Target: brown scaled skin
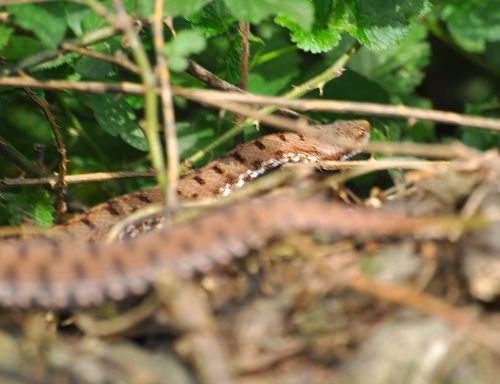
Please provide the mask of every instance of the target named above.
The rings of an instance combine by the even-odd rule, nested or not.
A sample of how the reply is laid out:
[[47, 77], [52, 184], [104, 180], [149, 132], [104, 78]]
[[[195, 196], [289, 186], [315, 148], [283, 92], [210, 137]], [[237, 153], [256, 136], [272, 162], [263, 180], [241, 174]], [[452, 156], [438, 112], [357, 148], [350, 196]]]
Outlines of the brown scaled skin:
[[[129, 295], [142, 294], [150, 287], [158, 271], [168, 267], [183, 276], [188, 276], [197, 271], [205, 271], [243, 255], [251, 248], [258, 247], [273, 237], [290, 231], [325, 230], [349, 233], [354, 232], [356, 222], [364, 221], [364, 214], [349, 213], [349, 219], [340, 224], [331, 217], [347, 214], [345, 209], [328, 203], [314, 200], [302, 201], [284, 197], [276, 199], [242, 203], [216, 212], [189, 223], [145, 235], [127, 242], [108, 245], [101, 245], [89, 242], [57, 241], [57, 237], [19, 242], [0, 242], [0, 304], [4, 306], [62, 308], [73, 305], [84, 306], [99, 304], [108, 299], [119, 300]], [[266, 136], [239, 146], [227, 155], [183, 177], [179, 187], [180, 196], [186, 198], [212, 197], [231, 189], [265, 171], [286, 161], [320, 160], [342, 160], [351, 151], [294, 133], [280, 133]], [[101, 228], [107, 227], [124, 216], [148, 204], [162, 201], [160, 191], [154, 189], [121, 196], [101, 205], [53, 230], [65, 233], [61, 237], [67, 239], [72, 234], [88, 236]], [[353, 140], [361, 145], [368, 141], [369, 125], [367, 121], [336, 122], [330, 128], [333, 135]], [[394, 232], [405, 229], [395, 222]], [[374, 236], [379, 229], [375, 223], [372, 229]]]
[[273, 238], [290, 232], [319, 230], [342, 235], [360, 234], [371, 237], [410, 233], [416, 229], [431, 224], [435, 224], [435, 220], [345, 207], [331, 202], [312, 199], [300, 200], [287, 196], [245, 202], [214, 211], [192, 222], [188, 222], [166, 229], [154, 231], [129, 241], [107, 245], [84, 243], [57, 242], [37, 239], [23, 243], [23, 247], [11, 242], [0, 243], [0, 305], [27, 308], [37, 307], [48, 308], [64, 308], [72, 306], [86, 306], [99, 304], [107, 300], [120, 300], [128, 296], [143, 294], [148, 290], [161, 270], [167, 268], [183, 277], [188, 277], [197, 272], [205, 272], [244, 255], [252, 248], [258, 248]]
[[[191, 171], [181, 177], [178, 188], [178, 193], [181, 200], [189, 200], [218, 197], [227, 185], [229, 190], [235, 189], [241, 175], [247, 181], [251, 180], [251, 174], [262, 173], [278, 166], [285, 161], [286, 155], [296, 155], [295, 161], [303, 161], [315, 157], [319, 161], [332, 161], [339, 160], [353, 152], [334, 144], [325, 143], [316, 138], [307, 137], [294, 133], [278, 133], [268, 135], [240, 145], [220, 159], [211, 162], [200, 169]], [[117, 197], [97, 206], [82, 214], [76, 216], [63, 225], [56, 226], [47, 231], [43, 236], [59, 240], [70, 239], [84, 241], [91, 239], [96, 232], [105, 230], [124, 217], [152, 203], [163, 203], [163, 195], [157, 187], [143, 191], [134, 192]], [[365, 120], [356, 120], [346, 121], [342, 120], [322, 127], [323, 132], [322, 136], [333, 142], [337, 139], [341, 142], [348, 140], [362, 146], [368, 142], [370, 134], [370, 123]]]

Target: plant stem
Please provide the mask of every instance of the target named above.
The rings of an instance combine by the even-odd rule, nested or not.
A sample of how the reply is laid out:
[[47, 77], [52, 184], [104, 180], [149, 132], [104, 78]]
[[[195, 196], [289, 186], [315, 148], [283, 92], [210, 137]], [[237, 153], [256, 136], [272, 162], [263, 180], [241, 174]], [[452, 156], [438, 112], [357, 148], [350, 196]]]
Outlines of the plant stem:
[[118, 31], [122, 31], [128, 40], [134, 59], [140, 70], [142, 82], [144, 87], [144, 103], [146, 127], [145, 128], [145, 133], [149, 146], [149, 150], [152, 164], [157, 173], [156, 177], [159, 185], [163, 190], [166, 182], [165, 168], [163, 152], [159, 136], [158, 117], [158, 107], [156, 89], [156, 79], [145, 50], [136, 32], [132, 21], [120, 0], [112, 0], [117, 14], [111, 14], [98, 0], [85, 0], [85, 3], [95, 12], [103, 18]]

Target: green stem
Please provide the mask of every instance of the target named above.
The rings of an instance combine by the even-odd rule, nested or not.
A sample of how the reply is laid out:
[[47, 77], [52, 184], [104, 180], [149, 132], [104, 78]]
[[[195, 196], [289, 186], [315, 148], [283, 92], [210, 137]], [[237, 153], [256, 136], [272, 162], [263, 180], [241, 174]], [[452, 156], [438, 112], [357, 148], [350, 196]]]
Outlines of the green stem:
[[264, 54], [258, 57], [256, 60], [252, 61], [251, 66], [252, 68], [259, 65], [275, 59], [281, 56], [297, 50], [298, 49], [296, 46], [292, 45], [293, 46], [289, 46], [278, 49], [275, 50]]
[[158, 116], [158, 102], [156, 90], [156, 79], [145, 50], [135, 30], [132, 22], [125, 10], [121, 1], [115, 0], [113, 2], [115, 6], [116, 14], [109, 13], [107, 9], [97, 0], [85, 0], [85, 3], [95, 12], [102, 17], [111, 25], [118, 29], [123, 31], [127, 39], [136, 63], [140, 70], [141, 78], [144, 88], [144, 98], [145, 120], [146, 124], [145, 133], [149, 145], [149, 149], [152, 165], [156, 172], [156, 178], [160, 187], [164, 190], [166, 183], [165, 165], [163, 153], [159, 135]]
[[6, 140], [0, 136], [0, 154], [15, 164], [30, 176], [35, 177], [42, 177], [47, 175], [43, 171], [38, 168], [27, 158], [20, 152], [11, 144]]

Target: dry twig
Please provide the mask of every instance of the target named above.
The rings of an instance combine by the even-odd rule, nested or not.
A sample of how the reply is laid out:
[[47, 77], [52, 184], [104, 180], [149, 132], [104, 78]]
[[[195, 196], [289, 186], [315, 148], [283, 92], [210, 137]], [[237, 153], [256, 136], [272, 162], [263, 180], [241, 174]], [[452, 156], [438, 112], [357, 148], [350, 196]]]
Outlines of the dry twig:
[[[248, 22], [240, 21], [238, 23], [239, 34], [241, 38], [240, 55], [240, 60], [241, 76], [239, 84], [239, 88], [244, 91], [246, 91], [248, 79], [248, 68], [250, 51], [249, 34], [250, 26]], [[235, 124], [240, 125], [244, 123], [246, 116], [238, 114], [235, 117]], [[243, 143], [245, 140], [244, 130], [238, 135], [236, 137], [236, 143]]]
[[[363, 115], [384, 116], [403, 118], [411, 118], [421, 120], [428, 120], [448, 124], [452, 124], [482, 128], [500, 131], [500, 119], [487, 118], [476, 116], [469, 116], [451, 112], [408, 107], [401, 105], [387, 105], [372, 103], [329, 100], [311, 99], [294, 99], [287, 97], [273, 97], [248, 94], [221, 92], [213, 90], [189, 90], [183, 89], [182, 93], [190, 92], [192, 97], [197, 97], [205, 99], [210, 98], [213, 102], [220, 101], [245, 103], [249, 104], [271, 106], [281, 106], [303, 111], [315, 110], [342, 113], [351, 113]], [[174, 93], [178, 93], [178, 89], [174, 88]]]
[[[74, 175], [65, 175], [65, 184], [74, 184], [90, 182], [99, 182], [118, 179], [146, 177], [155, 177], [155, 171], [147, 171], [145, 172], [101, 172], [84, 174]], [[0, 180], [0, 187], [18, 187], [23, 186], [46, 185], [52, 186], [58, 181], [53, 177], [42, 177], [38, 178], [18, 178], [14, 179], [6, 178]]]
[[170, 211], [176, 208], [178, 203], [177, 189], [180, 171], [179, 158], [180, 158], [177, 139], [174, 109], [172, 99], [172, 93], [167, 58], [160, 52], [164, 45], [163, 30], [163, 0], [156, 0], [152, 26], [153, 26], [153, 40], [155, 49], [157, 66], [157, 73], [159, 78], [161, 99], [163, 111], [163, 121], [166, 134], [165, 136], [168, 160], [168, 182], [165, 186], [165, 192], [168, 210]]
[[59, 128], [54, 116], [51, 112], [48, 104], [46, 100], [39, 97], [29, 88], [25, 88], [26, 94], [37, 104], [44, 114], [51, 127], [59, 157], [58, 164], [58, 176], [55, 188], [57, 198], [56, 201], [56, 211], [55, 222], [59, 224], [62, 220], [62, 216], [64, 213], [64, 195], [66, 183], [65, 180], [66, 175], [67, 153], [65, 145], [59, 130]]

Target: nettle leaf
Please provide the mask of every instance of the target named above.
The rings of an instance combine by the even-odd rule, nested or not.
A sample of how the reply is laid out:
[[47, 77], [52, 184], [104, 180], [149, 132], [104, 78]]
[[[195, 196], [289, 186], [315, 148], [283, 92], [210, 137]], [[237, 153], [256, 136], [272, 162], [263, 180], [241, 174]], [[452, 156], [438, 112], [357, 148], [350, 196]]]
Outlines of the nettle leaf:
[[14, 225], [19, 225], [26, 219], [33, 220], [36, 226], [41, 227], [50, 227], [53, 223], [55, 210], [50, 200], [49, 193], [41, 187], [37, 187], [33, 188], [26, 188], [18, 193], [9, 195], [8, 203], [6, 206], [9, 213], [9, 224]]
[[446, 21], [450, 32], [457, 43], [467, 50], [475, 52], [483, 52], [487, 41], [500, 41], [500, 3], [496, 0], [483, 0], [479, 1], [473, 0], [462, 0], [460, 1], [453, 1], [444, 8], [441, 15], [442, 19]]
[[231, 12], [237, 19], [257, 23], [269, 16], [273, 15], [284, 16], [291, 22], [297, 24], [302, 28], [306, 30], [312, 27], [314, 19], [314, 12], [312, 4], [309, 0], [254, 0], [250, 1], [246, 0], [225, 0], [225, 2]]
[[388, 49], [377, 51], [371, 51], [365, 48], [361, 49], [349, 62], [348, 67], [376, 82], [390, 93], [401, 96], [410, 94], [420, 83], [424, 77], [423, 68], [429, 63], [431, 51], [430, 50], [430, 45], [427, 40], [427, 31], [425, 27], [417, 24], [412, 27], [405, 38], [397, 45]]
[[236, 21], [222, 0], [217, 0], [202, 8], [201, 10], [190, 17], [188, 19], [193, 25], [195, 29], [201, 31], [205, 37], [211, 37], [219, 35], [226, 32], [232, 24]]
[[15, 23], [20, 26], [33, 32], [46, 47], [54, 48], [57, 47], [64, 37], [66, 32], [66, 20], [64, 7], [58, 2], [49, 2], [51, 3], [33, 4], [20, 4], [7, 7], [9, 11], [14, 17]]
[[59, 67], [66, 64], [70, 64], [72, 63], [80, 57], [81, 57], [79, 53], [73, 52], [71, 52], [64, 55], [48, 61], [37, 65], [30, 70], [33, 72], [41, 71], [45, 70]]
[[0, 50], [2, 49], [6, 46], [13, 31], [13, 29], [2, 25], [0, 25]]
[[409, 30], [411, 17], [422, 16], [429, 8], [429, 4], [428, 0], [355, 0], [352, 9], [354, 15], [357, 23], [357, 28], [353, 33], [363, 45], [371, 49], [382, 49], [389, 48], [400, 42], [405, 37]]
[[184, 70], [187, 68], [188, 64], [187, 58], [192, 54], [200, 53], [205, 49], [206, 43], [205, 39], [200, 32], [192, 30], [183, 30], [178, 33], [177, 36], [167, 43], [165, 45], [162, 49], [162, 53], [169, 59], [169, 65], [172, 70], [179, 72]]
[[164, 5], [164, 11], [167, 15], [176, 16], [188, 16], [192, 15], [201, 9], [205, 5], [211, 2], [213, 0], [165, 0]]
[[286, 16], [279, 16], [274, 19], [276, 23], [289, 29], [291, 33], [291, 40], [296, 43], [300, 49], [314, 53], [328, 52], [338, 45], [341, 39], [343, 32], [347, 29], [348, 25], [349, 16], [343, 0], [314, 0], [315, 12], [315, 20], [311, 29], [307, 30], [301, 27], [301, 25], [292, 21]]
[[236, 28], [232, 28], [231, 34], [228, 34], [228, 42], [229, 44], [224, 62], [225, 62], [225, 79], [232, 84], [236, 84], [240, 81], [241, 77], [241, 59], [240, 55], [241, 51], [241, 36]]
[[131, 106], [121, 97], [110, 95], [87, 94], [78, 96], [93, 112], [99, 126], [112, 136], [119, 136], [130, 145], [139, 150], [146, 151], [148, 147], [144, 134], [137, 124], [135, 113]]

